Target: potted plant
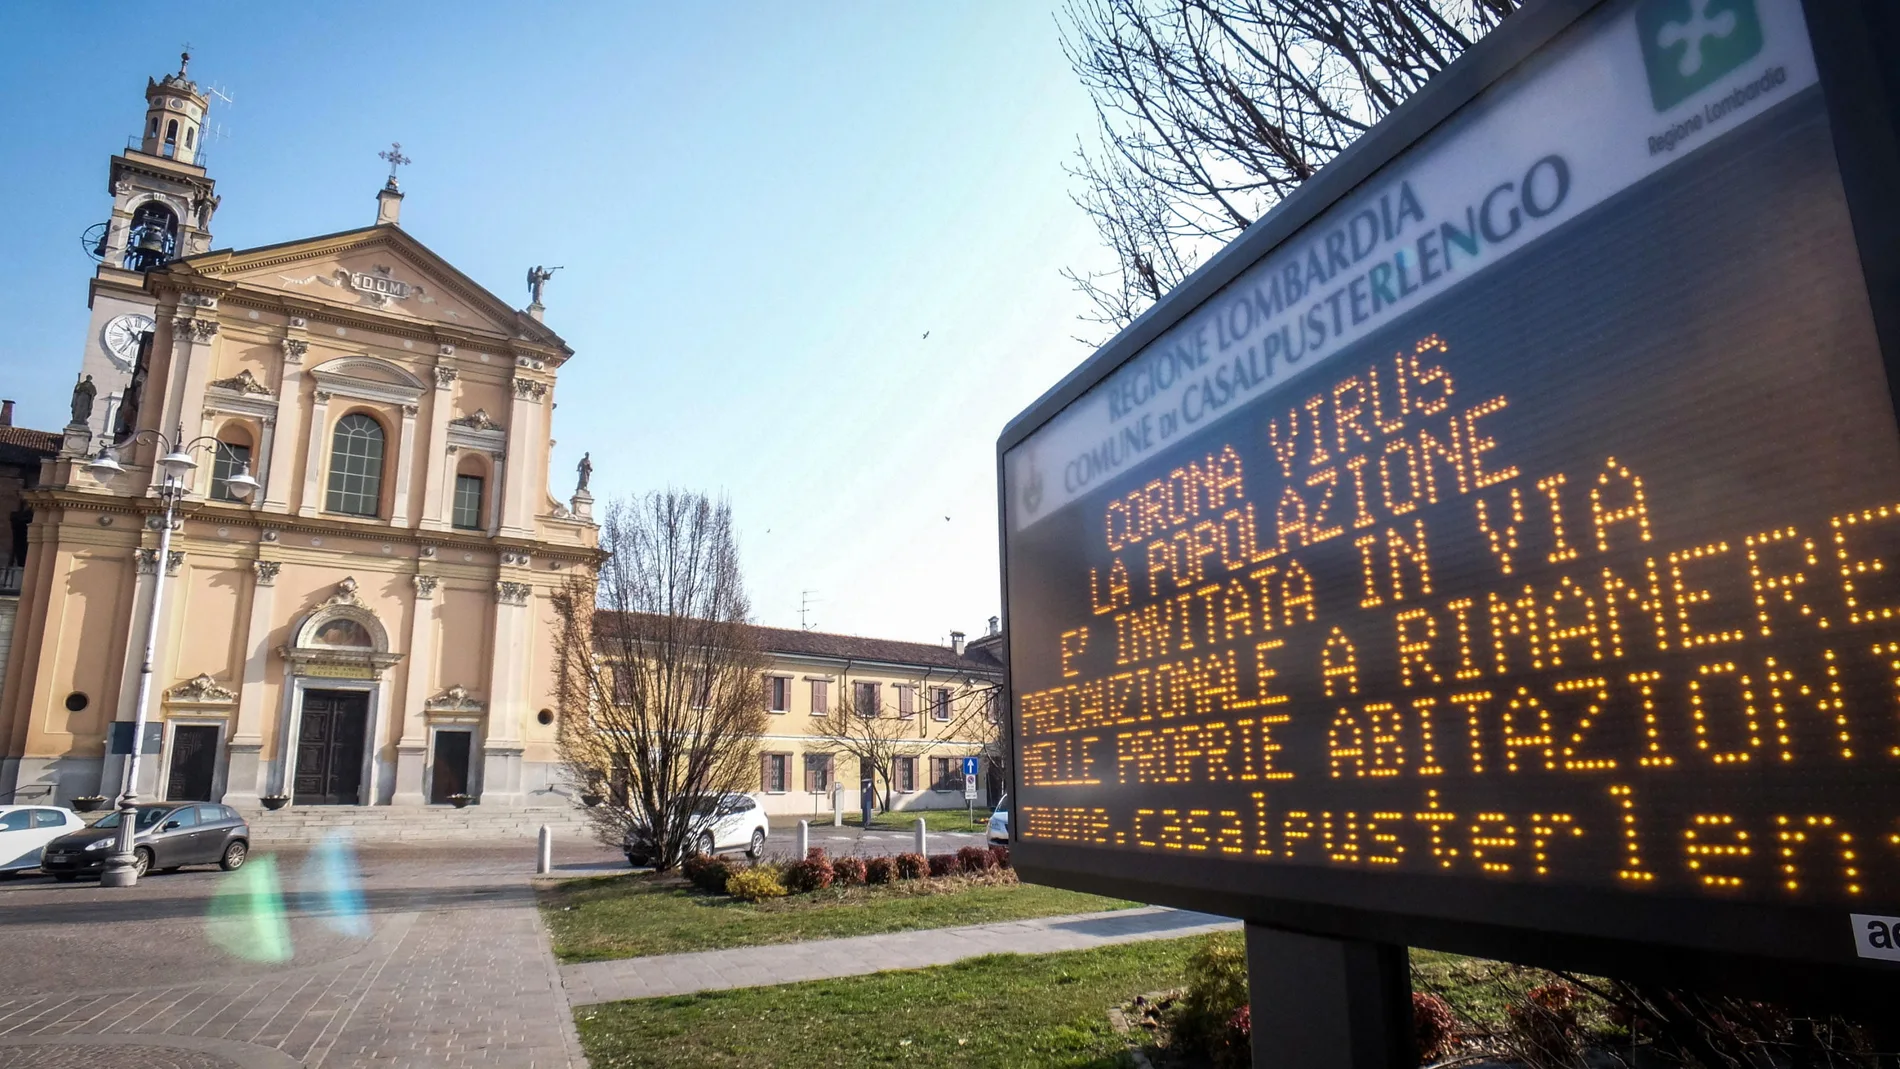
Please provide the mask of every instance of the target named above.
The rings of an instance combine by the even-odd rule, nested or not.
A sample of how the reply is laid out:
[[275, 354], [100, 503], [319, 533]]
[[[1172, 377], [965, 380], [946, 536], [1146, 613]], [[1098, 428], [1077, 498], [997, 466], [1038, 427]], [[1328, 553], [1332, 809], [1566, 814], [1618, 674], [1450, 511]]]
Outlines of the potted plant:
[[86, 796], [79, 796], [72, 799], [72, 806], [75, 811], [83, 813], [90, 813], [103, 808], [106, 804], [106, 797], [98, 795], [88, 795]]
[[260, 800], [266, 809], [273, 811], [283, 808], [290, 800], [288, 794], [273, 794], [262, 796]]
[[459, 809], [466, 808], [470, 803], [473, 800], [471, 796], [465, 793], [454, 793], [449, 796], [449, 801], [455, 808]]

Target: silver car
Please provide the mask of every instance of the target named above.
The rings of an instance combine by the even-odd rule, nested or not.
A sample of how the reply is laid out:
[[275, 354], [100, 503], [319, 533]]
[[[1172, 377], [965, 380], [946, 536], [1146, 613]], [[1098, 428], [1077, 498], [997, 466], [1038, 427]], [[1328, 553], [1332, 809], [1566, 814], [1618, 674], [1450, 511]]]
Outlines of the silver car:
[[1010, 840], [1009, 829], [1009, 797], [1005, 795], [1000, 798], [988, 822], [987, 829], [987, 841], [994, 845], [1009, 845]]

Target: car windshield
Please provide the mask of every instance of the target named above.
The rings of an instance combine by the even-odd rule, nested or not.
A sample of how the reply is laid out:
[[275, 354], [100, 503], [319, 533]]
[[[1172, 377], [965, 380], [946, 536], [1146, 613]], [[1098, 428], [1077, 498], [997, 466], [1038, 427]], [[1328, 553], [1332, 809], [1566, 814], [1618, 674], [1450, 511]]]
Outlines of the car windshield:
[[[144, 831], [156, 826], [162, 817], [171, 811], [171, 807], [138, 807], [136, 812], [135, 831]], [[93, 824], [94, 828], [115, 828], [119, 826], [120, 816], [119, 812], [113, 812]]]

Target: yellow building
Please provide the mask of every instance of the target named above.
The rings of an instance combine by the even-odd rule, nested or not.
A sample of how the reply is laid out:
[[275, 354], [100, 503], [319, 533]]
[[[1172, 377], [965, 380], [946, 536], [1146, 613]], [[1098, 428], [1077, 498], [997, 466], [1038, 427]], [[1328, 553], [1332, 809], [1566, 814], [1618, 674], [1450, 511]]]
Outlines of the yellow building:
[[[992, 632], [966, 645], [959, 633], [945, 646], [767, 627], [756, 627], [759, 646], [771, 663], [766, 682], [767, 725], [762, 736], [758, 798], [768, 814], [794, 817], [832, 814], [835, 786], [843, 791], [837, 801], [848, 814], [860, 809], [859, 786], [868, 771], [860, 766], [869, 756], [892, 765], [876, 778], [880, 804], [888, 782], [893, 809], [964, 808], [964, 757], [980, 758], [978, 808], [994, 802], [1002, 784], [996, 699], [1002, 679], [1001, 634]], [[852, 711], [876, 709], [878, 723], [865, 725], [859, 736], [882, 739], [878, 745], [849, 747], [825, 735], [823, 726], [840, 703]]]
[[[181, 70], [147, 86], [143, 142], [111, 158], [112, 217], [98, 238], [93, 311], [71, 425], [29, 499], [33, 518], [11, 654], [0, 699], [0, 795], [114, 796], [124, 760], [104, 754], [110, 722], [131, 720], [144, 633], [159, 569], [165, 575], [150, 718], [163, 726], [163, 752], [143, 764], [139, 795], [254, 804], [261, 796], [290, 795], [291, 804], [421, 805], [466, 792], [486, 804], [558, 803], [553, 684], [553, 590], [598, 558], [585, 481], [565, 505], [549, 493], [550, 432], [559, 370], [573, 351], [541, 322], [540, 275], [529, 280], [536, 302], [518, 311], [438, 257], [399, 226], [402, 195], [393, 176], [376, 197], [373, 226], [247, 250], [212, 250], [209, 226], [218, 201], [197, 151], [208, 100]], [[208, 438], [166, 560], [158, 562], [153, 432]], [[103, 480], [88, 472], [88, 456], [111, 444], [125, 473]], [[249, 501], [234, 499], [227, 483], [245, 463], [262, 487]]]

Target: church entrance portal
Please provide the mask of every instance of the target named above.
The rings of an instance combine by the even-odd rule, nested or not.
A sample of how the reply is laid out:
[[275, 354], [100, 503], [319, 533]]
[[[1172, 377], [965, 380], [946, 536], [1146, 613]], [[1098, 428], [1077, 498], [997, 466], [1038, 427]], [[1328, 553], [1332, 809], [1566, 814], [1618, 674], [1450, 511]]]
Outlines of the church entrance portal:
[[366, 692], [309, 690], [304, 693], [296, 755], [293, 801], [295, 805], [352, 805], [360, 803], [369, 696]]

